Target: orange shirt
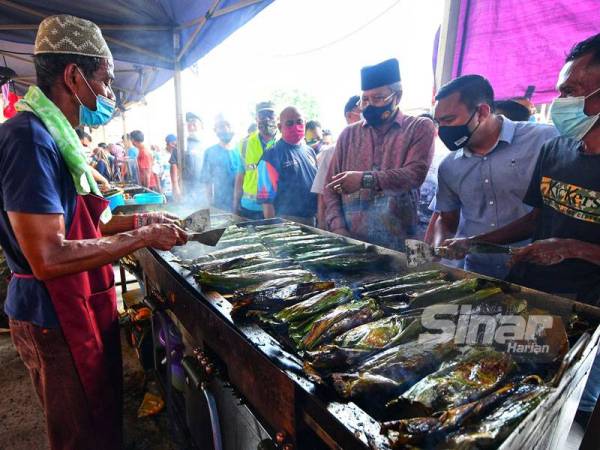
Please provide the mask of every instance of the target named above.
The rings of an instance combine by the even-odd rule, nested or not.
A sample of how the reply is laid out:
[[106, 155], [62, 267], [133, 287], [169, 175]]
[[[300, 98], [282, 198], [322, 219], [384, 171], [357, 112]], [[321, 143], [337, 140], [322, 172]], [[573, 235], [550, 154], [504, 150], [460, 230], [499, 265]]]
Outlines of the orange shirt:
[[153, 164], [153, 158], [151, 152], [144, 147], [139, 148], [138, 158], [137, 156], [138, 165], [139, 169], [146, 170], [152, 169], [151, 168]]

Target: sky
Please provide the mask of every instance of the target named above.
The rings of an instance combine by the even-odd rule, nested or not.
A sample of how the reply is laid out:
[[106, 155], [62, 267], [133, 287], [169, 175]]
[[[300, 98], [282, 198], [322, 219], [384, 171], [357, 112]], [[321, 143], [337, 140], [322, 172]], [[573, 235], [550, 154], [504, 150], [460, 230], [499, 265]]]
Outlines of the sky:
[[[274, 90], [298, 90], [315, 98], [319, 105], [319, 117], [306, 117], [318, 120], [337, 135], [344, 127], [343, 106], [351, 95], [360, 94], [360, 68], [394, 57], [399, 59], [404, 93], [400, 107], [406, 112], [420, 112], [430, 106], [433, 86], [432, 55], [434, 36], [442, 20], [443, 0], [277, 0], [199, 61], [194, 70], [186, 69], [182, 75], [184, 112], [193, 111], [203, 117], [208, 141], [213, 137], [212, 124], [217, 114], [222, 114], [232, 122], [238, 138], [242, 138], [253, 119], [252, 112], [256, 103], [267, 99]], [[146, 97], [146, 106], [136, 106], [126, 113], [126, 130], [141, 129], [147, 135], [146, 142], [163, 145], [166, 134], [175, 133], [174, 84], [170, 81]], [[98, 130], [94, 137], [110, 142], [118, 140], [124, 129], [122, 121], [116, 118], [103, 130]]]

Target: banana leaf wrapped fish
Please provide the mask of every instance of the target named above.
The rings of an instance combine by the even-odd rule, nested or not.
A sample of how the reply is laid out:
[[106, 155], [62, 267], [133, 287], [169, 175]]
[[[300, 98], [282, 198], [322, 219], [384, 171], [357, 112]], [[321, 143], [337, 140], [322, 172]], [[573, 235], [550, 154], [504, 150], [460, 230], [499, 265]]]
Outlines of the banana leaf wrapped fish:
[[413, 272], [402, 276], [380, 280], [363, 284], [361, 288], [364, 291], [372, 291], [398, 285], [419, 283], [430, 280], [446, 279], [446, 274], [439, 270], [428, 270], [430, 271]]
[[515, 425], [536, 407], [549, 390], [538, 377], [532, 376], [505, 385], [478, 400], [454, 407], [434, 416], [419, 417], [392, 421], [383, 423], [381, 431], [386, 434], [393, 449], [400, 449], [409, 446], [442, 449], [478, 450], [488, 448], [494, 448], [511, 432]]
[[194, 273], [204, 270], [205, 271], [218, 272], [235, 268], [244, 267], [245, 264], [250, 264], [257, 260], [270, 257], [270, 253], [266, 252], [256, 252], [251, 254], [233, 256], [220, 259], [209, 259], [195, 263], [189, 260], [186, 260], [179, 262], [180, 265]]
[[236, 266], [222, 270], [225, 273], [231, 274], [232, 273], [252, 272], [256, 272], [266, 270], [273, 270], [284, 269], [289, 270], [300, 269], [292, 259], [284, 259], [270, 258], [257, 258], [250, 261], [246, 264], [240, 266]]
[[362, 270], [360, 271], [379, 270], [385, 266], [386, 257], [381, 255], [370, 253], [366, 254], [358, 253], [343, 253], [306, 260], [299, 261], [303, 266], [313, 270], [328, 271], [349, 271]]
[[422, 307], [441, 302], [454, 300], [476, 292], [482, 288], [483, 282], [477, 278], [473, 278], [471, 279], [464, 279], [456, 281], [448, 285], [439, 286], [426, 291], [421, 292], [411, 295], [409, 299], [411, 308]]
[[425, 291], [433, 288], [451, 284], [444, 280], [431, 280], [418, 283], [402, 284], [394, 286], [382, 288], [371, 291], [363, 291], [362, 294], [371, 297], [379, 297], [403, 294], [408, 293], [416, 293]]
[[414, 385], [399, 398], [388, 403], [387, 407], [400, 411], [407, 417], [429, 416], [436, 411], [443, 410], [461, 405], [478, 399], [498, 388], [516, 367], [514, 362], [509, 354], [485, 348], [473, 348], [465, 355], [454, 362], [444, 366], [437, 371], [427, 376]]
[[312, 273], [304, 270], [273, 270], [273, 271], [232, 274], [227, 274], [206, 272], [202, 271], [195, 275], [196, 280], [203, 286], [211, 288], [223, 293], [233, 293], [238, 289], [257, 284], [261, 282], [275, 279], [288, 278], [292, 278], [298, 281], [310, 281], [314, 277]]
[[396, 315], [387, 317], [360, 325], [335, 338], [332, 344], [324, 345], [309, 353], [310, 363], [313, 368], [331, 370], [349, 366], [357, 363], [376, 352], [384, 349], [395, 344], [401, 334], [404, 327], [409, 320], [400, 316]]
[[327, 240], [314, 241], [303, 241], [291, 243], [272, 249], [273, 252], [279, 255], [284, 255], [292, 257], [311, 251], [317, 251], [335, 248], [339, 248], [341, 244], [338, 242], [334, 242]]
[[292, 231], [301, 230], [301, 227], [297, 225], [287, 224], [283, 224], [274, 224], [258, 225], [252, 226], [257, 233], [261, 234], [276, 233], [280, 233]]
[[202, 256], [193, 260], [192, 263], [195, 264], [199, 264], [203, 262], [207, 262], [211, 260], [216, 260], [242, 255], [246, 255], [252, 253], [266, 252], [269, 250], [261, 244], [247, 244], [227, 248], [220, 250], [215, 251], [207, 255]]
[[353, 297], [352, 290], [346, 287], [341, 287], [328, 290], [324, 292], [317, 294], [306, 300], [297, 304], [284, 309], [272, 316], [277, 320], [285, 323], [298, 322], [316, 315], [322, 312], [330, 309], [338, 305], [349, 302]]
[[393, 395], [401, 393], [425, 375], [434, 371], [439, 367], [443, 359], [455, 352], [455, 346], [451, 343], [431, 343], [415, 340], [395, 346], [376, 354], [364, 362], [352, 373], [332, 373], [333, 386], [344, 399], [376, 399], [383, 401]]
[[380, 318], [383, 314], [377, 303], [371, 299], [362, 299], [339, 306], [328, 312], [313, 323], [311, 329], [300, 342], [299, 347], [307, 350], [311, 350], [321, 344], [329, 342], [344, 332], [361, 324], [367, 322]]
[[300, 242], [317, 242], [331, 240], [329, 237], [320, 235], [305, 233], [299, 233], [293, 235], [279, 236], [281, 237], [276, 236], [272, 238], [262, 238], [263, 242], [270, 246], [278, 246], [282, 245], [295, 243]]
[[297, 277], [285, 277], [283, 278], [277, 278], [264, 281], [241, 288], [237, 289], [232, 293], [231, 297], [234, 302], [236, 298], [241, 298], [242, 296], [269, 290], [274, 289], [279, 289], [288, 286], [293, 285], [305, 282]]
[[238, 315], [251, 311], [263, 311], [276, 312], [301, 301], [310, 295], [330, 289], [334, 287], [334, 282], [326, 281], [316, 281], [314, 282], [308, 282], [289, 284], [282, 287], [278, 286], [239, 295], [230, 300], [233, 305], [232, 315]]
[[309, 251], [298, 255], [294, 258], [299, 262], [306, 261], [325, 257], [343, 255], [348, 255], [365, 251], [365, 245], [352, 245], [340, 245], [339, 247], [335, 247], [322, 250]]
[[512, 390], [511, 394], [494, 410], [480, 421], [448, 435], [441, 447], [465, 450], [475, 450], [495, 448], [509, 436], [514, 429], [542, 400], [551, 389], [546, 386], [536, 383], [522, 383]]

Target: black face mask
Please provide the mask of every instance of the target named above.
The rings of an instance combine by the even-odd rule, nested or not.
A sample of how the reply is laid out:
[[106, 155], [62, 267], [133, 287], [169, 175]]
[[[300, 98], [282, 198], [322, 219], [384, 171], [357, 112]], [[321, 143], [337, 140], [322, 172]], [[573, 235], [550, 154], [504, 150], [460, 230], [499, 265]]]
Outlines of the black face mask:
[[469, 130], [468, 126], [477, 111], [476, 109], [464, 125], [452, 126], [440, 126], [438, 129], [438, 136], [450, 151], [456, 151], [465, 146], [479, 126], [479, 123], [473, 131]]
[[377, 126], [383, 124], [393, 113], [396, 108], [393, 101], [385, 105], [377, 107], [372, 105], [368, 105], [362, 112], [362, 115], [368, 124], [372, 126]]
[[233, 138], [234, 134], [233, 132], [218, 132], [217, 135], [221, 142], [225, 144], [226, 144], [230, 143]]
[[262, 120], [258, 122], [258, 128], [261, 133], [261, 134], [272, 137], [276, 134], [277, 130], [277, 126], [275, 120], [272, 120], [268, 119], [266, 120]]

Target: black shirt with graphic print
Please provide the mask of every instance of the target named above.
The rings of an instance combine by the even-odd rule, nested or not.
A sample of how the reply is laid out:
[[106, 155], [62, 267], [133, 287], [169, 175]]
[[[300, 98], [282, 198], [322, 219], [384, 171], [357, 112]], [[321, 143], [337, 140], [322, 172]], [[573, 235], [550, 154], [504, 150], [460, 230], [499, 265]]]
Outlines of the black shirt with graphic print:
[[[524, 199], [525, 203], [541, 210], [541, 215], [533, 236], [533, 241], [551, 238], [574, 239], [600, 245], [600, 155], [583, 153], [583, 142], [564, 137], [558, 137], [547, 142], [543, 146], [529, 187]], [[509, 276], [509, 280], [535, 289], [558, 294], [575, 294], [579, 300], [600, 305], [600, 266], [580, 259], [569, 259], [552, 266], [544, 266], [525, 263], [516, 265]]]

